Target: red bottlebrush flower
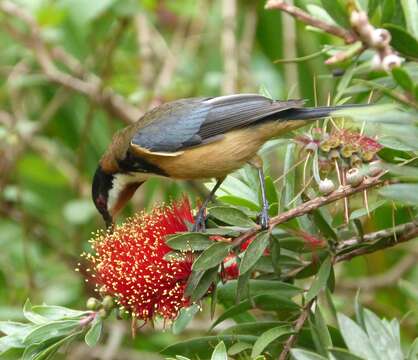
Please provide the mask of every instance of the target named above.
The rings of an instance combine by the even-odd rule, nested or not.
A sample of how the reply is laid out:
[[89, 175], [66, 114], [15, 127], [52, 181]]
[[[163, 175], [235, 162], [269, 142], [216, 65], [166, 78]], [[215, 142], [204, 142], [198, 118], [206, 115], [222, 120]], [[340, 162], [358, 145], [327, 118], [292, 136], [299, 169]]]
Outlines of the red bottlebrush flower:
[[237, 260], [237, 256], [234, 254], [229, 254], [223, 261], [223, 268], [222, 279], [224, 280], [228, 280], [237, 279], [239, 275], [239, 269]]
[[[253, 241], [256, 237], [256, 235], [254, 235], [252, 236], [242, 243], [241, 247], [241, 251], [245, 251], [248, 247]], [[264, 251], [263, 255], [268, 256], [270, 253], [268, 248], [267, 247]]]
[[92, 277], [101, 291], [115, 298], [117, 303], [138, 319], [149, 320], [158, 314], [166, 319], [173, 319], [177, 316], [180, 309], [189, 305], [189, 301], [184, 295], [185, 287], [192, 270], [193, 257], [189, 254], [180, 255], [174, 259], [165, 260], [165, 255], [171, 251], [164, 241], [166, 235], [187, 231], [187, 223], [193, 223], [193, 217], [188, 200], [184, 199], [169, 206], [160, 206], [148, 214], [143, 212], [130, 219], [122, 225], [116, 227], [113, 232], [101, 232], [91, 242], [94, 253], [85, 256], [91, 265]]

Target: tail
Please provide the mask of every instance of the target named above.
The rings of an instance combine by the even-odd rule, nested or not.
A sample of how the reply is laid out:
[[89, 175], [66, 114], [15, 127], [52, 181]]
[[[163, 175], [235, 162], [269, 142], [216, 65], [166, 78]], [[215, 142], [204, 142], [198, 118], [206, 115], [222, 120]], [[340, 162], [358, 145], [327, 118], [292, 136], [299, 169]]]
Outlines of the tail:
[[345, 105], [325, 107], [316, 107], [296, 108], [292, 108], [288, 110], [284, 111], [280, 113], [280, 120], [305, 120], [322, 118], [330, 116], [331, 113], [340, 110], [349, 108], [353, 108], [366, 107], [371, 105], [365, 104], [348, 104], [350, 105]]

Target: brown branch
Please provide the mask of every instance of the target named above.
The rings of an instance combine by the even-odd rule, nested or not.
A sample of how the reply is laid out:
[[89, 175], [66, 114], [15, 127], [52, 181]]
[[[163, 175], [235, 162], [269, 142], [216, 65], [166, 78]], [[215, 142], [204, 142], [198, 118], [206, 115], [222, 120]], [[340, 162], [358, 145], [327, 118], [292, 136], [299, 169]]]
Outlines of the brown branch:
[[278, 360], [286, 360], [289, 353], [292, 347], [296, 341], [299, 333], [303, 327], [309, 315], [310, 310], [315, 300], [316, 299], [313, 299], [305, 305], [295, 323], [294, 330], [294, 334], [293, 334], [287, 339], [285, 343], [282, 351], [279, 356]]
[[[87, 96], [90, 100], [98, 104], [110, 114], [119, 118], [127, 123], [135, 122], [141, 116], [141, 112], [122, 97], [110, 89], [105, 89], [101, 79], [85, 70], [79, 61], [60, 48], [55, 48], [49, 49], [41, 34], [41, 30], [35, 20], [31, 15], [11, 1], [5, 0], [0, 3], [0, 11], [12, 17], [22, 20], [29, 27], [31, 34], [25, 34], [9, 24], [6, 19], [3, 26], [11, 36], [32, 50], [42, 70], [49, 80], [77, 92]], [[66, 73], [59, 69], [53, 61], [57, 58], [61, 59], [68, 66], [72, 73]], [[79, 78], [80, 74], [85, 74], [84, 78]]]
[[[348, 261], [355, 257], [367, 254], [386, 248], [394, 246], [400, 243], [408, 241], [418, 236], [418, 220], [400, 225], [393, 228], [382, 230], [364, 235], [363, 238], [354, 238], [343, 242], [339, 247], [335, 262]], [[351, 251], [346, 250], [354, 245], [359, 245], [361, 244], [369, 244], [372, 246], [367, 246], [356, 248]]]
[[[288, 220], [305, 215], [323, 206], [341, 199], [346, 198], [370, 188], [376, 187], [381, 185], [385, 182], [381, 179], [382, 173], [376, 177], [366, 178], [363, 183], [356, 187], [349, 186], [341, 186], [336, 190], [330, 194], [318, 197], [313, 199], [270, 219], [270, 231], [272, 231], [274, 227], [288, 221]], [[246, 240], [261, 230], [261, 226], [258, 225], [245, 232], [235, 239], [232, 244], [237, 247]]]
[[222, 47], [224, 67], [223, 75], [222, 94], [231, 94], [235, 92], [237, 87], [238, 68], [237, 55], [236, 25], [237, 7], [236, 0], [222, 1], [222, 18], [223, 22], [222, 31]]
[[310, 14], [295, 6], [285, 2], [282, 0], [269, 0], [264, 7], [267, 9], [275, 9], [283, 11], [287, 13], [301, 21], [307, 24], [320, 29], [328, 33], [336, 36], [344, 40], [346, 44], [350, 44], [356, 41], [356, 35], [350, 31], [343, 28], [323, 21], [319, 19], [313, 18]]

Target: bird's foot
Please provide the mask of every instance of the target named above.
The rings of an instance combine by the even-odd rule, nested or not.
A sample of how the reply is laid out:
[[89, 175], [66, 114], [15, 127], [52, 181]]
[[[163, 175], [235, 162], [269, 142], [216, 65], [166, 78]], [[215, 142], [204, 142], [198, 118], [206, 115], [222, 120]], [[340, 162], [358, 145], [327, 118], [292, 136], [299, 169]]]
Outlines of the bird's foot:
[[202, 207], [203, 208], [200, 208], [197, 214], [194, 219], [194, 223], [192, 228], [192, 232], [205, 232], [206, 228], [206, 224], [205, 223], [206, 219], [205, 212], [206, 209]]
[[258, 218], [259, 222], [260, 227], [261, 225], [262, 230], [267, 230], [269, 227], [270, 223], [270, 219], [267, 208], [263, 207], [263, 208]]

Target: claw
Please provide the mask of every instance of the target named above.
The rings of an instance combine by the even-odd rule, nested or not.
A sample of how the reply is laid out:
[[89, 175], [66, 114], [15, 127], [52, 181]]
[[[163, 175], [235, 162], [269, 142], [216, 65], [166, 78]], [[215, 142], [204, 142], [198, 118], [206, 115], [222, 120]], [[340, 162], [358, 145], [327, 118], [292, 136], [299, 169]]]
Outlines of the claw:
[[196, 216], [195, 215], [194, 223], [192, 229], [193, 232], [205, 232], [206, 228], [205, 223], [205, 208], [201, 207], [203, 208], [200, 208]]
[[259, 225], [261, 226], [262, 230], [266, 230], [269, 228], [270, 218], [268, 214], [268, 208], [263, 207], [263, 208], [259, 216]]

